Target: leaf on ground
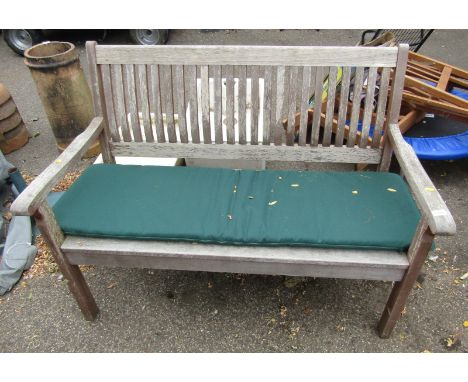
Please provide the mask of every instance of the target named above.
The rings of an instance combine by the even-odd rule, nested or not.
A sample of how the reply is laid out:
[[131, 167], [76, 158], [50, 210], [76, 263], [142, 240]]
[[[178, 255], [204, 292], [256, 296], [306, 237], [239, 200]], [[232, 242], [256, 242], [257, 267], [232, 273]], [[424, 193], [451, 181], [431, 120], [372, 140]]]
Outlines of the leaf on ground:
[[466, 320], [463, 322], [463, 326], [466, 328], [468, 328], [468, 320]]

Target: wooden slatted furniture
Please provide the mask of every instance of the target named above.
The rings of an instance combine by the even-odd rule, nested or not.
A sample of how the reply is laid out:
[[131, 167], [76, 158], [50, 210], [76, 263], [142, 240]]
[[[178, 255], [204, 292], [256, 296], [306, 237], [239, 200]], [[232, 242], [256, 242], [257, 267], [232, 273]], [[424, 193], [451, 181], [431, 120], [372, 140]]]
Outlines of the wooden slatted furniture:
[[[98, 308], [77, 264], [111, 265], [168, 269], [387, 280], [395, 282], [378, 327], [380, 336], [388, 337], [397, 321], [432, 243], [434, 235], [453, 235], [456, 229], [454, 221], [444, 202], [411, 149], [404, 141], [399, 130], [398, 122], [408, 50], [408, 46], [379, 48], [357, 47], [184, 46], [99, 46], [94, 41], [86, 44], [96, 117], [89, 126], [15, 201], [11, 209], [16, 215], [33, 215], [85, 317], [90, 320], [96, 317]], [[65, 236], [45, 198], [54, 185], [74, 161], [78, 160], [96, 138], [100, 140], [104, 162], [113, 164], [118, 156], [207, 158], [297, 161], [377, 164], [379, 171], [387, 171], [394, 152], [421, 212], [421, 218], [408, 252], [366, 250], [278, 247], [273, 248], [202, 244], [196, 246], [180, 242], [147, 241]], [[343, 67], [345, 74], [340, 88], [331, 80], [329, 103], [333, 102], [333, 94], [340, 93], [345, 100], [350, 88], [354, 88], [353, 102], [340, 102], [335, 134], [332, 129], [333, 117], [326, 115], [322, 133], [318, 113], [314, 116], [309, 144], [306, 139], [308, 101], [312, 94], [322, 94], [323, 78], [328, 72], [333, 79], [337, 66]], [[378, 71], [389, 84], [390, 93], [382, 92], [377, 103], [374, 140], [368, 140], [374, 89]], [[365, 109], [360, 144], [354, 145], [360, 108], [363, 103]], [[296, 111], [300, 112], [299, 141], [295, 143], [293, 122], [284, 129], [283, 120], [294, 121]], [[351, 109], [348, 139], [343, 139], [347, 108]], [[364, 101], [359, 98], [364, 82], [368, 85]], [[351, 69], [356, 68], [355, 83], [350, 85]], [[380, 148], [380, 138], [384, 134], [384, 146]], [[250, 113], [246, 113], [246, 103], [250, 103]], [[318, 96], [316, 108], [322, 108]], [[334, 110], [325, 106], [325, 114]]]

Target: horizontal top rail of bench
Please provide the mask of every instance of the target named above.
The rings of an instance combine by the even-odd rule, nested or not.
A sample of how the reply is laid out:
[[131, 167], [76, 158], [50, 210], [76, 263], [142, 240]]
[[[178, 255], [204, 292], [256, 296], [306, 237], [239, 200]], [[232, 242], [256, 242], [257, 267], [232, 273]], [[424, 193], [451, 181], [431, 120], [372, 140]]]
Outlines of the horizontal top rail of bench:
[[396, 67], [398, 47], [328, 47], [292, 46], [237, 46], [201, 45], [141, 46], [132, 46], [96, 45], [96, 52], [97, 64], [154, 64], [169, 65], [173, 64], [184, 65], [247, 65], [298, 66], [354, 66], [377, 67]]

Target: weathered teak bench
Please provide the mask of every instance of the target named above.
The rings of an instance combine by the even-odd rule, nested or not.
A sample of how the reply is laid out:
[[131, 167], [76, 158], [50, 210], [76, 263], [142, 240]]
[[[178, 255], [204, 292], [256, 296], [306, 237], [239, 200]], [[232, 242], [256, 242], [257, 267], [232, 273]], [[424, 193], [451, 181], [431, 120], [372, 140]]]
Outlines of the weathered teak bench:
[[[99, 310], [78, 266], [84, 264], [204, 271], [367, 279], [395, 281], [378, 327], [380, 336], [389, 337], [433, 242], [434, 235], [453, 235], [456, 229], [454, 221], [444, 202], [408, 144], [403, 140], [398, 124], [408, 46], [381, 48], [353, 47], [183, 46], [99, 46], [93, 41], [86, 45], [96, 117], [85, 130], [16, 200], [10, 209], [16, 214], [34, 217], [86, 319], [93, 320]], [[64, 234], [46, 200], [47, 194], [74, 161], [78, 160], [96, 138], [100, 140], [104, 162], [113, 164], [118, 156], [267, 160], [375, 164], [380, 172], [387, 172], [394, 152], [420, 212], [420, 218], [407, 251], [337, 248], [203, 244], [194, 245], [188, 242], [80, 237]], [[328, 100], [316, 96], [315, 107], [326, 111], [324, 127], [320, 127], [320, 113], [316, 113], [308, 133], [307, 111], [311, 94], [322, 94], [324, 73], [330, 73]], [[298, 138], [292, 122], [284, 128], [284, 120], [293, 121], [297, 111], [301, 113]], [[332, 127], [333, 107], [339, 97], [338, 129]], [[362, 118], [361, 140], [355, 145], [358, 118]], [[335, 78], [338, 66], [343, 68], [343, 79], [338, 87]], [[368, 140], [373, 109], [376, 115], [372, 140]], [[374, 106], [376, 81], [380, 82], [380, 94]], [[251, 108], [247, 105], [246, 90], [249, 86]], [[349, 98], [350, 78], [355, 90]], [[350, 128], [344, 139], [344, 125]], [[347, 106], [351, 119], [346, 122]], [[359, 116], [361, 105], [365, 112]]]

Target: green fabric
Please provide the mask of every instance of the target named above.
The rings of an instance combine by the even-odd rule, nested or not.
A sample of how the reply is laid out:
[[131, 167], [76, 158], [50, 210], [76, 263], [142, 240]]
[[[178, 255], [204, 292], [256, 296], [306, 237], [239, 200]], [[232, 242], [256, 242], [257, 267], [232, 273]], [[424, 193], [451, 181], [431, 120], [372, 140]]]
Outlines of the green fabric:
[[89, 167], [55, 205], [54, 210], [61, 227], [66, 234], [100, 237], [177, 240], [209, 243], [255, 245], [275, 245], [386, 249], [404, 250], [408, 248], [419, 219], [419, 213], [404, 181], [397, 174], [370, 172], [348, 172], [257, 171], [185, 167], [167, 167], [99, 164]]

